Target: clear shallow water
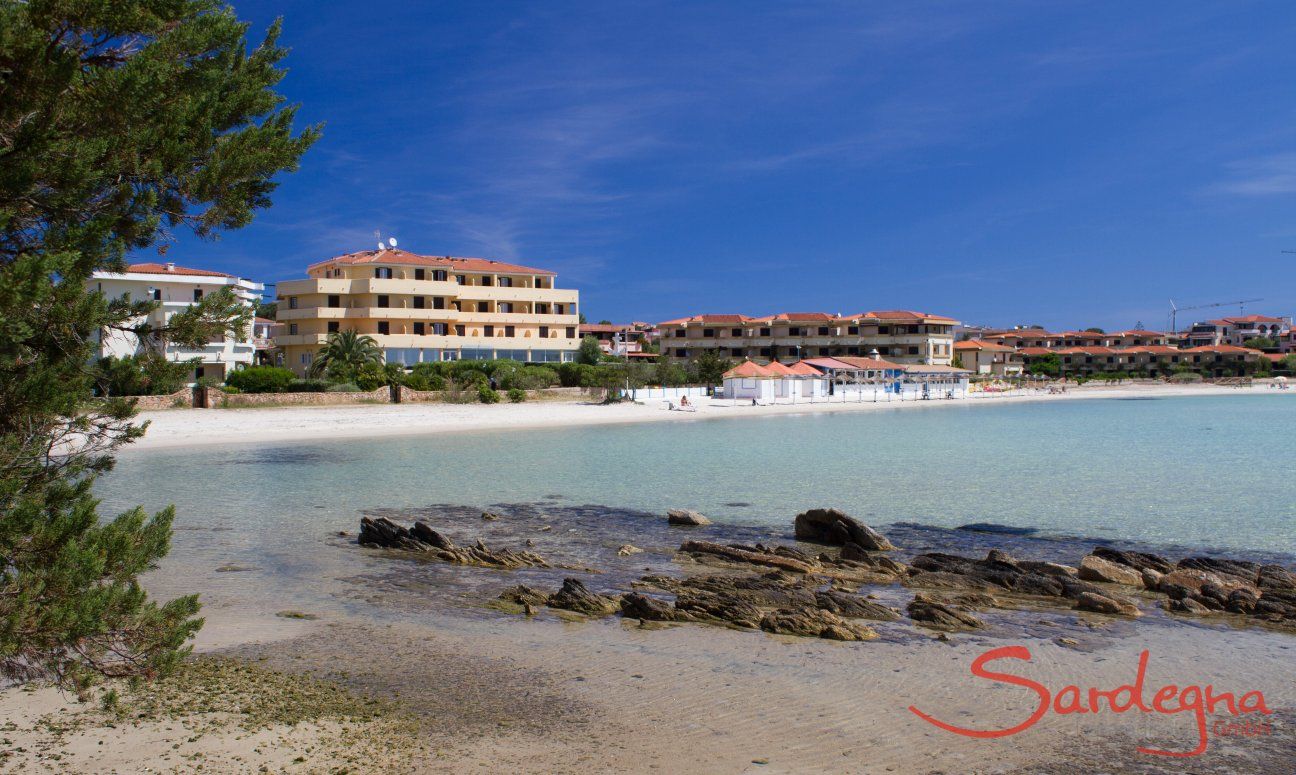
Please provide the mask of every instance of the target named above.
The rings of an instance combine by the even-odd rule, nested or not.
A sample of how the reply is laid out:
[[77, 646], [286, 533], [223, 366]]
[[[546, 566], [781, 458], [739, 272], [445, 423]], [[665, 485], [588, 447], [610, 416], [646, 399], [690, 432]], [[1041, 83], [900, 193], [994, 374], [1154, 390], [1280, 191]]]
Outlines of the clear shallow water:
[[903, 411], [536, 430], [330, 442], [126, 452], [114, 473], [98, 485], [107, 509], [177, 504], [177, 552], [266, 548], [291, 570], [296, 549], [316, 545], [326, 532], [357, 529], [360, 509], [414, 507], [437, 503], [476, 504], [535, 502], [559, 494], [568, 503], [593, 503], [659, 512], [673, 506], [697, 508], [721, 523], [789, 527], [794, 513], [812, 506], [837, 506], [878, 526], [902, 521], [949, 527], [980, 521], [1037, 528], [1044, 533], [1137, 541], [1154, 545], [1296, 554], [1296, 399], [1274, 395], [1048, 402]]

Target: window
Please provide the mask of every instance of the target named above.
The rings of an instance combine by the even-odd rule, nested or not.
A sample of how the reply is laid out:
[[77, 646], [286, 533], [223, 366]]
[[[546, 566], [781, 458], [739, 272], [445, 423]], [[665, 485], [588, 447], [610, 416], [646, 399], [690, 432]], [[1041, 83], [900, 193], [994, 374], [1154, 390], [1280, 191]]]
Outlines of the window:
[[829, 336], [829, 327], [818, 327], [818, 336]]
[[377, 295], [377, 307], [386, 308], [390, 306], [390, 300], [388, 295]]
[[497, 305], [497, 311], [501, 313], [511, 313], [514, 311], [512, 303], [506, 302], [498, 302]]
[[443, 323], [432, 323], [431, 326], [433, 335], [442, 336], [446, 335], [447, 331], [447, 324]]
[[[161, 301], [162, 297], [161, 288], [151, 288], [152, 294], [152, 299], [156, 301]], [[291, 300], [293, 301], [292, 307], [295, 308], [295, 298]]]
[[799, 327], [789, 327], [788, 336], [793, 337], [798, 337], [803, 335], [803, 330]]
[[515, 336], [515, 326], [504, 326], [504, 335], [511, 338]]
[[442, 282], [447, 281], [448, 277], [448, 272], [445, 270], [433, 270], [432, 275], [432, 280]]
[[560, 315], [564, 314], [564, 304], [554, 304], [554, 314]]
[[445, 309], [445, 297], [433, 297], [432, 302], [433, 300], [432, 308], [440, 310], [441, 309]]
[[890, 326], [878, 326], [878, 335], [889, 335], [891, 332]]
[[339, 321], [329, 321], [327, 324], [327, 333], [335, 333], [339, 332]]
[[312, 353], [302, 353], [299, 357], [299, 362], [304, 365], [311, 363], [312, 357]]
[[342, 306], [340, 302], [340, 295], [329, 295], [327, 298], [327, 306], [331, 308], [338, 308]]
[[457, 284], [461, 285], [465, 285], [467, 284], [465, 275], [456, 275], [455, 280]]
[[535, 306], [535, 310], [536, 314], [549, 314], [549, 304], [537, 303]]
[[919, 348], [916, 346], [908, 346], [908, 355], [917, 355], [919, 352]]
[[566, 338], [572, 339], [576, 338], [576, 327], [566, 327]]
[[742, 348], [731, 348], [730, 352], [732, 356], [736, 358], [741, 357], [742, 353]]
[[298, 323], [289, 323], [289, 335], [298, 335]]
[[539, 338], [549, 338], [549, 330], [550, 330], [548, 326], [539, 326]]
[[763, 357], [771, 357], [771, 348], [765, 347], [760, 349], [760, 355]]
[[424, 309], [426, 305], [426, 297], [417, 296], [413, 298], [413, 307], [416, 309]]
[[677, 348], [675, 351], [675, 356], [679, 358], [685, 358], [687, 355], [687, 350], [684, 348]]
[[426, 279], [426, 273], [424, 269], [420, 268], [415, 268], [415, 274], [414, 279], [417, 281], [421, 281]]
[[425, 323], [421, 322], [415, 322], [413, 325], [413, 331], [414, 335], [420, 336], [425, 335]]
[[761, 327], [759, 336], [764, 337], [770, 337], [772, 333], [772, 329], [768, 327]]
[[491, 286], [493, 283], [493, 278], [489, 275], [483, 275], [481, 278], [481, 286]]
[[489, 302], [481, 301], [477, 303], [477, 312], [489, 312]]
[[196, 303], [201, 300], [203, 296], [203, 292], [201, 288], [195, 288], [193, 292], [193, 299]]
[[289, 297], [289, 309], [298, 309], [298, 301], [297, 297]]
[[484, 336], [489, 337], [494, 336], [494, 325], [485, 325], [484, 328]]
[[741, 337], [743, 332], [741, 328], [735, 328], [730, 330], [731, 336], [736, 337]]
[[714, 338], [716, 334], [716, 330], [712, 328], [708, 328], [703, 330], [703, 338]]
[[390, 323], [387, 321], [379, 321], [377, 324], [377, 330], [378, 334], [383, 335], [388, 335], [390, 332]]
[[848, 335], [859, 335], [859, 326], [849, 326], [848, 329]]
[[374, 279], [392, 279], [392, 269], [389, 267], [375, 267], [374, 272]]
[[513, 282], [512, 278], [506, 277], [499, 277], [498, 287], [513, 287]]
[[464, 336], [466, 330], [464, 325], [456, 325], [454, 329], [456, 336]]

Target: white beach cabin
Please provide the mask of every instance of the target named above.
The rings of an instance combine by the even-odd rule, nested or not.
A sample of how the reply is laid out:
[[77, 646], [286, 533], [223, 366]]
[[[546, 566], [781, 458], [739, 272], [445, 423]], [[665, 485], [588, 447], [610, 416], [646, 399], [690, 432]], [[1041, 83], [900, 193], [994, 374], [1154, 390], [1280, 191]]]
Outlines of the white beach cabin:
[[764, 367], [747, 360], [723, 374], [724, 393], [725, 397], [738, 400], [755, 400], [759, 402], [772, 402], [776, 396], [775, 376]]

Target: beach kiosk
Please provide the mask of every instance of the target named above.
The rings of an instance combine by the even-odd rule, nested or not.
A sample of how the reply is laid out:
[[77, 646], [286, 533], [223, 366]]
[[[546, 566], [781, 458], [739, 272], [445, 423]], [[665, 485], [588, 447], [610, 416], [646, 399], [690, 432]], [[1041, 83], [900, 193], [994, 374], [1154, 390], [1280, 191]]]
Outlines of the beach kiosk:
[[726, 397], [737, 400], [753, 400], [759, 402], [772, 402], [775, 397], [775, 375], [766, 368], [749, 360], [747, 360], [723, 374], [724, 393]]

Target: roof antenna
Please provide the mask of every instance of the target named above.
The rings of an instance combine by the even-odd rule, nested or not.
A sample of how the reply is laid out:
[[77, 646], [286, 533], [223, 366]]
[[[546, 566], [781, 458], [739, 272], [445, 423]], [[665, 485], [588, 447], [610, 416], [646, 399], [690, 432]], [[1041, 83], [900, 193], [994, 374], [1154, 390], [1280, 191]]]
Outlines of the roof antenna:
[[381, 238], [381, 231], [376, 229], [373, 233], [375, 238], [378, 240], [377, 249], [380, 252], [386, 248], [386, 247]]

